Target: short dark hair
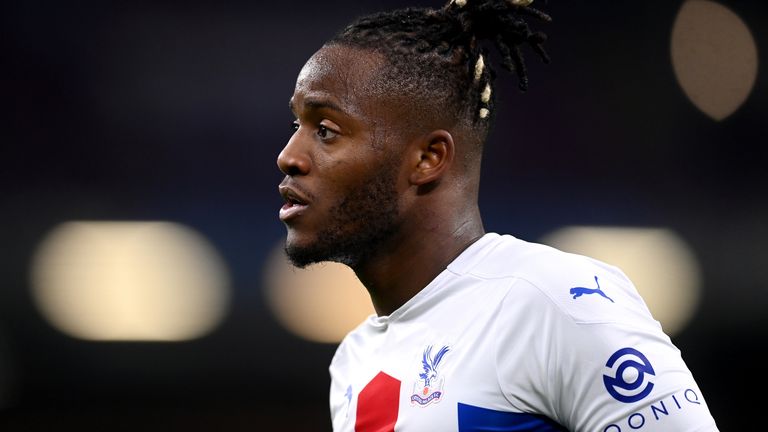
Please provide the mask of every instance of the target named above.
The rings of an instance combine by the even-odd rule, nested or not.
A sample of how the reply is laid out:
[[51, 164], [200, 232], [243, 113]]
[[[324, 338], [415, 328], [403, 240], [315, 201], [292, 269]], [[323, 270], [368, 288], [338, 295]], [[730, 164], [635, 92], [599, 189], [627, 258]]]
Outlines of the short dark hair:
[[529, 6], [530, 0], [453, 0], [443, 8], [406, 8], [364, 16], [350, 24], [327, 43], [354, 47], [381, 53], [387, 64], [379, 79], [387, 91], [407, 96], [420, 106], [442, 118], [462, 123], [484, 141], [495, 113], [493, 86], [495, 75], [488, 46], [493, 44], [500, 57], [500, 66], [517, 75], [520, 89], [524, 92], [528, 86], [528, 77], [521, 49], [524, 44], [530, 45], [546, 64], [550, 59], [542, 46], [547, 38], [544, 33], [531, 31], [524, 18], [531, 17], [548, 22], [552, 19], [546, 14]]

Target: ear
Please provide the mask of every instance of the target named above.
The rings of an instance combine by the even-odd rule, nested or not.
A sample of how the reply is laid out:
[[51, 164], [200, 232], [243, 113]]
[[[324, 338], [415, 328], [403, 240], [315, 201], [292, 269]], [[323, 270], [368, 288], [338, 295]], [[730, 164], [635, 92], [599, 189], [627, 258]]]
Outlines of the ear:
[[417, 139], [413, 146], [412, 159], [413, 163], [411, 172], [409, 178], [411, 184], [419, 186], [433, 182], [441, 178], [448, 170], [452, 164], [455, 156], [455, 144], [452, 136], [447, 130], [436, 130]]

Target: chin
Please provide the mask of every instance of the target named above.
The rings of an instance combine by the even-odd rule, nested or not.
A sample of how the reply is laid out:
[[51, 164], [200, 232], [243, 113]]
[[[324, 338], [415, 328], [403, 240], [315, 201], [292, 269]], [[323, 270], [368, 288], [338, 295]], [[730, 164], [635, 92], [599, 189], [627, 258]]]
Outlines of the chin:
[[306, 237], [294, 232], [289, 228], [285, 241], [285, 247], [287, 250], [302, 249], [310, 249], [314, 243], [312, 239]]
[[289, 234], [286, 240], [285, 253], [293, 265], [299, 268], [304, 268], [312, 264], [323, 262], [337, 262], [354, 268], [354, 266], [360, 262], [360, 254], [345, 252], [345, 249], [339, 245], [325, 243], [317, 241], [300, 241]]
[[304, 238], [296, 233], [289, 229], [284, 248], [286, 255], [294, 266], [302, 268], [314, 263], [325, 261], [322, 257], [318, 255], [316, 242], [311, 239]]

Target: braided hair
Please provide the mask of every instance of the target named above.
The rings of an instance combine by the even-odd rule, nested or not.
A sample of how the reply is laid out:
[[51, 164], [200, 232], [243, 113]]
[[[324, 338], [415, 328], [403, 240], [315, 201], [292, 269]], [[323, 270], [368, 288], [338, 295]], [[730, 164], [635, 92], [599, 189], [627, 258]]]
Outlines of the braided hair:
[[495, 73], [489, 62], [490, 46], [495, 46], [503, 68], [517, 75], [519, 89], [524, 92], [528, 87], [528, 76], [521, 50], [521, 45], [530, 45], [546, 64], [550, 59], [542, 46], [547, 38], [544, 33], [531, 31], [525, 18], [531, 18], [547, 22], [552, 20], [548, 15], [529, 6], [533, 0], [452, 0], [442, 8], [409, 8], [377, 13], [359, 18], [330, 40], [326, 45], [337, 44], [379, 52], [386, 60], [387, 66], [378, 78], [380, 85], [388, 87], [386, 91], [408, 96], [419, 109], [426, 110], [447, 120], [466, 125], [483, 142], [495, 112], [493, 88]]

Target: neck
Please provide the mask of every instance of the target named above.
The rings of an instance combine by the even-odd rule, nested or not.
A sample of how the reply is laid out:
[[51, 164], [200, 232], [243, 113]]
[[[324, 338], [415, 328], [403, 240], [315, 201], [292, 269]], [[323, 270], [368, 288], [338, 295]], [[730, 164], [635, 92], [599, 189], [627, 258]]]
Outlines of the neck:
[[424, 215], [411, 219], [417, 221], [414, 227], [405, 226], [376, 254], [353, 268], [357, 276], [366, 287], [370, 294], [374, 308], [379, 316], [390, 314], [419, 292], [447, 267], [456, 257], [485, 233], [478, 207], [475, 205], [463, 212], [452, 210], [456, 216], [450, 219], [445, 218], [445, 214], [451, 214], [451, 210]]

